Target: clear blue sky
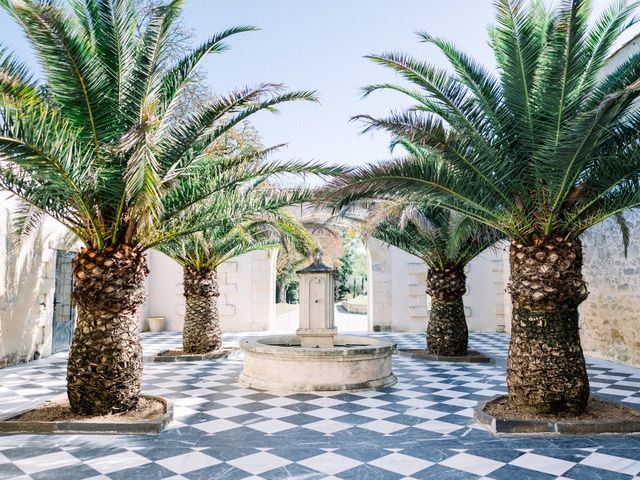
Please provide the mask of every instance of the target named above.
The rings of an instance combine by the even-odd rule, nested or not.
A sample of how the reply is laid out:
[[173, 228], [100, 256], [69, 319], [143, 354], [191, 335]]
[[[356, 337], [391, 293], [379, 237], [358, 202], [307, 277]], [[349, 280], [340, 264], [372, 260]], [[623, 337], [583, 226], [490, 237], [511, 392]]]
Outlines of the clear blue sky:
[[[436, 64], [445, 65], [441, 56], [431, 47], [418, 42], [415, 32], [421, 30], [449, 39], [487, 66], [493, 66], [493, 60], [487, 44], [487, 28], [494, 18], [492, 0], [186, 0], [185, 22], [200, 42], [213, 33], [232, 26], [249, 24], [261, 27], [260, 31], [240, 35], [230, 40], [231, 49], [223, 54], [210, 57], [204, 65], [208, 73], [208, 82], [217, 93], [223, 93], [237, 87], [265, 82], [281, 82], [294, 89], [318, 89], [322, 104], [285, 105], [278, 116], [264, 113], [252, 119], [266, 144], [289, 143], [283, 157], [356, 165], [388, 158], [388, 137], [382, 133], [360, 135], [361, 125], [348, 121], [351, 116], [364, 113], [381, 114], [402, 105], [400, 96], [390, 94], [376, 94], [362, 100], [358, 89], [370, 83], [393, 80], [393, 74], [362, 57], [367, 54], [392, 50], [407, 52]], [[24, 60], [34, 60], [13, 21], [4, 13], [0, 12], [0, 42], [13, 48]], [[600, 12], [611, 0], [595, 0], [595, 9]]]

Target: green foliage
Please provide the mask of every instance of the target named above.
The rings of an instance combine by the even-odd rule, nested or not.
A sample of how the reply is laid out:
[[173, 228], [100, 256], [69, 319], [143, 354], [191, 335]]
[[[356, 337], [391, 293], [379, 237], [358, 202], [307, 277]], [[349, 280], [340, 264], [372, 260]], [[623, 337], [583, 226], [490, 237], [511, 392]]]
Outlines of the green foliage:
[[608, 74], [602, 70], [614, 43], [635, 21], [636, 2], [614, 1], [598, 19], [589, 23], [591, 8], [589, 0], [565, 0], [550, 10], [543, 1], [496, 0], [497, 24], [492, 30], [490, 43], [498, 67], [496, 76], [448, 42], [421, 32], [420, 39], [439, 48], [450, 64], [451, 70], [443, 70], [403, 54], [387, 53], [370, 56], [371, 60], [395, 72], [408, 83], [371, 85], [364, 90], [366, 95], [381, 89], [399, 92], [413, 101], [411, 108], [380, 118], [361, 116], [367, 130], [383, 129], [393, 136], [392, 145], [404, 148], [407, 153], [403, 158], [364, 167], [333, 181], [329, 201], [339, 207], [363, 198], [399, 199], [443, 205], [526, 243], [541, 242], [550, 237], [575, 238], [592, 225], [640, 205], [640, 112], [637, 98], [640, 93], [640, 53], [634, 54]]
[[363, 222], [362, 227], [365, 233], [403, 250], [422, 259], [431, 269], [440, 271], [451, 268], [463, 267], [483, 251], [504, 237], [494, 229], [481, 224], [457, 212], [429, 204], [422, 204], [406, 201], [389, 203], [379, 201], [372, 204], [369, 218]]
[[134, 0], [70, 0], [71, 10], [57, 2], [42, 0], [0, 0], [0, 4], [20, 25], [41, 64], [46, 88], [42, 89], [19, 61], [5, 49], [0, 49], [0, 186], [63, 223], [89, 247], [100, 249], [108, 245], [126, 244], [142, 250], [177, 237], [209, 228], [233, 206], [223, 201], [209, 201], [212, 197], [273, 176], [288, 173], [338, 173], [342, 170], [299, 161], [277, 162], [266, 159], [273, 150], [244, 146], [231, 154], [215, 148], [226, 134], [259, 111], [273, 111], [280, 104], [293, 101], [316, 101], [313, 91], [285, 91], [281, 85], [266, 83], [211, 99], [186, 114], [181, 111], [182, 99], [200, 62], [209, 55], [224, 52], [227, 38], [255, 29], [249, 26], [234, 27], [213, 36], [177, 60], [173, 58], [171, 28], [179, 18], [182, 0], [173, 0], [153, 8], [145, 22], [139, 20]]
[[361, 240], [353, 229], [343, 229], [339, 232], [342, 239], [342, 253], [335, 263], [334, 267], [337, 271], [334, 278], [335, 284], [335, 295], [336, 299], [344, 299], [350, 293], [355, 296], [356, 293], [358, 281], [366, 280], [368, 267], [366, 256], [358, 248], [361, 244]]
[[242, 254], [257, 250], [280, 248], [286, 251], [294, 251], [307, 256], [312, 255], [317, 247], [311, 236], [299, 222], [283, 209], [287, 206], [308, 199], [311, 195], [309, 191], [280, 191], [276, 189], [253, 188], [240, 190], [232, 197], [227, 193], [209, 199], [210, 204], [220, 201], [225, 209], [232, 204], [232, 208], [216, 219], [215, 225], [202, 231], [178, 237], [159, 244], [156, 248], [171, 257], [182, 266], [198, 271], [212, 270], [225, 261]]

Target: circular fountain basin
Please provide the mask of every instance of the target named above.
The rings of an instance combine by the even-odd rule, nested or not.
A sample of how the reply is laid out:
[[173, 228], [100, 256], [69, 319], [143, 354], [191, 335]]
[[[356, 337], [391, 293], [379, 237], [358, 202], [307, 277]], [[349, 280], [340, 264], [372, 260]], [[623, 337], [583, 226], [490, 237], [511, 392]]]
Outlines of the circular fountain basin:
[[295, 335], [276, 335], [254, 339], [245, 339], [240, 342], [241, 349], [244, 353], [244, 368], [239, 380], [243, 385], [261, 390], [302, 392], [319, 391], [349, 391], [389, 387], [398, 380], [392, 372], [391, 359], [396, 346], [393, 342], [366, 337], [339, 335], [335, 337], [333, 348], [304, 348], [300, 346], [300, 337]]

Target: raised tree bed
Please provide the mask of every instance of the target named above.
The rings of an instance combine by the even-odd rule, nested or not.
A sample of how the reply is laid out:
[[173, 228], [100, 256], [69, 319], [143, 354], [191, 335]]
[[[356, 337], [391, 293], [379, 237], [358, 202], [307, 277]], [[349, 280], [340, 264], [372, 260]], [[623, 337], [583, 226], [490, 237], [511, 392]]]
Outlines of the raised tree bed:
[[479, 402], [475, 409], [475, 420], [494, 434], [588, 434], [635, 433], [640, 432], [640, 411], [617, 402], [609, 401], [602, 398], [592, 396], [584, 414], [578, 417], [563, 417], [536, 415], [521, 411], [509, 405], [505, 395], [500, 395], [483, 402]]
[[169, 400], [154, 396], [142, 395], [138, 407], [132, 411], [128, 412], [98, 416], [83, 416], [75, 414], [71, 411], [66, 396], [61, 398], [48, 401], [43, 404], [16, 414], [14, 413], [0, 420], [0, 432], [7, 433], [45, 433], [68, 434], [158, 434], [173, 420], [173, 406]]
[[222, 349], [201, 354], [185, 354], [182, 349], [173, 349], [160, 352], [151, 358], [153, 362], [167, 362], [190, 361], [197, 361], [214, 359], [227, 358], [234, 349], [226, 348], [220, 348]]
[[461, 356], [448, 356], [436, 355], [430, 352], [426, 349], [398, 349], [397, 352], [399, 355], [419, 359], [434, 361], [470, 363], [495, 363], [494, 359], [479, 352], [471, 350], [467, 350], [467, 355]]

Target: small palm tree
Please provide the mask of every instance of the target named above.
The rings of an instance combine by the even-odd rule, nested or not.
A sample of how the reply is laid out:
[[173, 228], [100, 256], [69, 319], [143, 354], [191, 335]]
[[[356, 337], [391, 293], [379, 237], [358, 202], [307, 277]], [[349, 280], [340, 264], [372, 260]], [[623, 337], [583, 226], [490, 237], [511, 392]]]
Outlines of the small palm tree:
[[420, 258], [428, 267], [426, 280], [427, 292], [431, 298], [431, 308], [429, 321], [427, 327], [427, 347], [430, 353], [442, 356], [463, 356], [467, 354], [468, 342], [468, 330], [464, 311], [463, 296], [466, 292], [466, 275], [464, 271], [467, 264], [485, 250], [494, 244], [500, 237], [496, 231], [458, 213], [437, 206], [402, 200], [398, 202], [375, 201], [369, 211], [368, 218], [362, 224], [363, 232]]
[[223, 52], [225, 38], [254, 29], [240, 26], [217, 34], [175, 62], [171, 59], [168, 33], [181, 12], [182, 0], [174, 0], [155, 8], [139, 30], [134, 0], [72, 1], [69, 9], [58, 2], [39, 0], [0, 0], [0, 5], [13, 16], [29, 40], [42, 67], [45, 83], [39, 86], [21, 63], [4, 49], [0, 55], [0, 186], [61, 222], [86, 244], [77, 256], [74, 274], [78, 319], [68, 361], [67, 391], [72, 411], [81, 414], [99, 414], [129, 410], [137, 406], [142, 378], [142, 357], [136, 314], [145, 297], [144, 280], [147, 273], [144, 250], [165, 241], [202, 230], [227, 214], [217, 203], [206, 204], [209, 196], [252, 179], [285, 172], [331, 172], [315, 165], [296, 162], [278, 163], [264, 160], [269, 149], [219, 157], [209, 151], [224, 134], [252, 115], [288, 101], [315, 100], [313, 92], [288, 92], [273, 83], [243, 89], [204, 103], [185, 115], [175, 115], [194, 70], [208, 54]]
[[242, 191], [230, 201], [227, 194], [223, 195], [223, 200], [234, 205], [235, 215], [204, 231], [173, 239], [156, 247], [183, 267], [184, 293], [186, 303], [183, 332], [183, 352], [190, 354], [202, 354], [219, 349], [222, 343], [222, 334], [217, 305], [219, 290], [217, 275], [217, 266], [234, 257], [257, 250], [275, 249], [281, 246], [288, 249], [292, 248], [309, 257], [316, 248], [313, 239], [303, 226], [282, 209], [287, 206], [311, 197], [308, 191], [284, 192], [259, 190]]
[[590, 22], [590, 1], [568, 0], [551, 10], [542, 1], [496, 0], [497, 25], [491, 32], [491, 45], [497, 64], [497, 74], [488, 71], [448, 42], [422, 32], [421, 39], [438, 47], [451, 64], [448, 72], [401, 54], [391, 53], [370, 56], [372, 60], [400, 74], [410, 85], [383, 84], [367, 87], [366, 94], [381, 89], [400, 92], [414, 101], [414, 107], [383, 118], [363, 117], [369, 128], [387, 130], [398, 141], [410, 144], [414, 151], [409, 157], [363, 168], [334, 182], [337, 194], [346, 202], [391, 191], [435, 202], [499, 230], [512, 239], [510, 250], [511, 274], [509, 288], [514, 306], [507, 376], [510, 404], [537, 413], [583, 413], [589, 397], [589, 383], [579, 336], [578, 307], [589, 294], [581, 273], [583, 256], [580, 235], [590, 227], [612, 216], [618, 220], [626, 240], [629, 234], [621, 214], [625, 209], [640, 206], [640, 114], [639, 103], [640, 53], [635, 53], [609, 73], [602, 70], [616, 40], [635, 20], [632, 15], [637, 4], [616, 1], [594, 22]]

